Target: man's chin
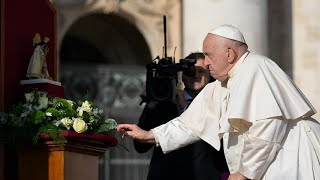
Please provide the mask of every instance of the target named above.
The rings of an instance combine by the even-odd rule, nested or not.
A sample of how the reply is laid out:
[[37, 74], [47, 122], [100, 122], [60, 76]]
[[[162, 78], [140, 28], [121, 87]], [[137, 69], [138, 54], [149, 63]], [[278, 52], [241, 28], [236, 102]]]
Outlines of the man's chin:
[[204, 86], [201, 84], [196, 84], [193, 86], [193, 90], [197, 91], [202, 89]]

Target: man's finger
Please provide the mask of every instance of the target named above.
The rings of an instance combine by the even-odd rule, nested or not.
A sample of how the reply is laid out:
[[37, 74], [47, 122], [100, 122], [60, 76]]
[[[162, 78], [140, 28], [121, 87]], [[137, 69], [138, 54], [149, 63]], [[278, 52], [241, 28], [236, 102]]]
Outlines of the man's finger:
[[122, 138], [129, 137], [133, 137], [130, 135], [131, 131], [123, 131]]
[[131, 130], [132, 129], [132, 125], [128, 124], [119, 124], [116, 128], [117, 131]]
[[124, 138], [128, 136], [127, 131], [123, 131], [122, 138]]

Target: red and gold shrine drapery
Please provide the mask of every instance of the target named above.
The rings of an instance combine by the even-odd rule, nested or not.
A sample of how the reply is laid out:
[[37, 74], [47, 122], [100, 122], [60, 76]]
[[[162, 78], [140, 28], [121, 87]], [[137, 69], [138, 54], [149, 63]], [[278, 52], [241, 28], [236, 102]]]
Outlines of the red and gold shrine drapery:
[[40, 33], [41, 37], [47, 36], [50, 39], [49, 44], [49, 52], [47, 56], [47, 62], [49, 74], [56, 81], [57, 76], [56, 38], [56, 12], [53, 6], [49, 0], [30, 0], [26, 1], [16, 0], [1, 0], [1, 47], [0, 78], [0, 111], [6, 111], [13, 104], [19, 101], [18, 95], [20, 91], [20, 80], [26, 79], [26, 74], [30, 58], [33, 52], [33, 46], [32, 41], [35, 33]]

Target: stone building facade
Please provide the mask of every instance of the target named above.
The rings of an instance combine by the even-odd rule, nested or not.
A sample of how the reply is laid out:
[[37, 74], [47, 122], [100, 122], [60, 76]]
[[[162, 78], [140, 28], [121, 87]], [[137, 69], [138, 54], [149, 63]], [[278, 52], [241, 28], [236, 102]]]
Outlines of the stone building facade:
[[[115, 118], [118, 122], [137, 123], [142, 108], [139, 104], [141, 100], [140, 94], [144, 93], [145, 83], [146, 64], [152, 62], [157, 56], [164, 57], [164, 37], [163, 16], [166, 15], [166, 44], [168, 56], [174, 57], [176, 61], [194, 51], [201, 51], [203, 38], [210, 29], [222, 24], [232, 24], [236, 26], [243, 32], [250, 50], [268, 56], [281, 66], [297, 84], [318, 110], [320, 106], [319, 96], [320, 86], [316, 81], [320, 74], [320, 50], [320, 26], [317, 22], [320, 12], [316, 9], [320, 4], [319, 0], [240, 0], [236, 1], [228, 0], [87, 0], [51, 0], [57, 11], [58, 54], [59, 64], [59, 79], [65, 87], [66, 95], [72, 98], [78, 98], [87, 94], [94, 99], [98, 106], [103, 107], [106, 115]], [[130, 153], [121, 148], [111, 149], [101, 161], [101, 179], [122, 179], [139, 180], [146, 179], [150, 153], [141, 155], [136, 153], [130, 140], [124, 140], [120, 142], [130, 149]], [[320, 120], [319, 115], [314, 116]]]

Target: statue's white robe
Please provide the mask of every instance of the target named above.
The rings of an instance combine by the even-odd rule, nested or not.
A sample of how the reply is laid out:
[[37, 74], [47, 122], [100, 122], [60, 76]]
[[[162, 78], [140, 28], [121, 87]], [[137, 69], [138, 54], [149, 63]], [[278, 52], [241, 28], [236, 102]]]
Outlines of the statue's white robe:
[[248, 52], [242, 56], [229, 73], [228, 83], [216, 81], [207, 85], [194, 100], [186, 111], [180, 116], [167, 123], [152, 130], [163, 151], [167, 153], [201, 139], [207, 142], [219, 151], [221, 138], [223, 137], [225, 155], [231, 174], [238, 171], [250, 179], [285, 180], [307, 180], [320, 179], [320, 123], [311, 117], [317, 112], [303, 94], [286, 74], [271, 60], [265, 57]]

